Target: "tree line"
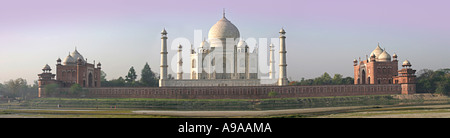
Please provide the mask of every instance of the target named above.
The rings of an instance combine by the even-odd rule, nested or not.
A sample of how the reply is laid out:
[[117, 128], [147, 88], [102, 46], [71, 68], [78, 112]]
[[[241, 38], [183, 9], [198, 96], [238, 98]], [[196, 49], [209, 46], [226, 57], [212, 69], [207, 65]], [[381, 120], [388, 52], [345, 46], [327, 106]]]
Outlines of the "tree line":
[[350, 77], [345, 77], [344, 79], [343, 75], [339, 74], [334, 74], [333, 79], [326, 71], [324, 74], [320, 76], [313, 79], [309, 79], [301, 78], [301, 80], [299, 81], [292, 81], [288, 84], [291, 85], [347, 85], [354, 84], [354, 78]]
[[14, 80], [12, 79], [8, 81], [4, 82], [4, 84], [0, 83], [0, 98], [14, 98], [20, 100], [24, 100], [37, 97], [38, 89], [38, 82], [36, 81], [35, 80], [33, 84], [28, 84], [26, 80], [22, 78], [19, 78]]
[[[106, 80], [106, 73], [102, 71], [101, 74], [101, 83], [102, 87], [158, 87], [159, 85], [159, 75], [152, 71], [148, 63], [146, 63], [141, 71], [141, 75], [139, 80], [137, 80], [138, 74], [137, 76], [136, 71], [133, 66], [129, 69], [128, 73], [124, 77], [126, 78], [120, 77], [116, 79]], [[168, 76], [169, 79], [174, 79], [171, 75], [170, 73]]]
[[418, 92], [433, 93], [437, 94], [450, 95], [450, 68], [445, 68], [447, 69], [439, 69], [435, 71], [428, 69], [423, 69], [417, 72], [416, 85], [416, 91]]

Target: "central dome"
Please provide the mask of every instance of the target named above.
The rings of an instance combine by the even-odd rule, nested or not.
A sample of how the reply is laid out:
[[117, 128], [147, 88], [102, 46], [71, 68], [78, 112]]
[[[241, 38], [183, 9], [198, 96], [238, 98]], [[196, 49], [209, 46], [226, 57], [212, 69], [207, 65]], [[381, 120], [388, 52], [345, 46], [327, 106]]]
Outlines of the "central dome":
[[233, 24], [227, 19], [224, 17], [211, 27], [208, 34], [208, 38], [210, 39], [215, 38], [213, 39], [230, 38], [239, 38], [240, 36], [239, 29], [238, 31], [237, 27]]

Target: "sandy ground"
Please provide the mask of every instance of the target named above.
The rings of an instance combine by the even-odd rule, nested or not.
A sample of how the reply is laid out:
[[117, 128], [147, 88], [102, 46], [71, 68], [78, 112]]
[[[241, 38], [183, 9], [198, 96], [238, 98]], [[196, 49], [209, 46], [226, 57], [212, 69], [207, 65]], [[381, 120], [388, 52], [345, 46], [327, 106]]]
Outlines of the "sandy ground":
[[[372, 108], [375, 106], [361, 106], [339, 107], [314, 108], [300, 109], [273, 110], [259, 111], [148, 111], [150, 110], [133, 111], [133, 113], [141, 114], [156, 115], [181, 116], [182, 117], [255, 117], [274, 116], [278, 115], [301, 114], [307, 114], [323, 112], [329, 112], [324, 115], [320, 115], [315, 117], [324, 118], [389, 118], [450, 118], [450, 105], [424, 105], [422, 106], [416, 106], [394, 107]], [[351, 113], [344, 113], [349, 112]]]
[[332, 107], [318, 108], [296, 109], [274, 110], [252, 111], [161, 111], [145, 110], [133, 111], [133, 113], [141, 114], [154, 115], [166, 115], [170, 116], [191, 117], [243, 117], [248, 116], [252, 117], [273, 116], [278, 115], [299, 114], [306, 113], [325, 112], [329, 111], [348, 110], [364, 108], [368, 108], [365, 106], [351, 106], [347, 107]]
[[[301, 109], [272, 110], [254, 111], [178, 111], [144, 110], [136, 110], [124, 114], [145, 115], [165, 116], [188, 117], [259, 117], [282, 116], [290, 117], [288, 116], [293, 114], [293, 117], [300, 117], [294, 115], [299, 115], [305, 117], [332, 118], [450, 118], [450, 105], [422, 105], [418, 106], [403, 106], [399, 107], [387, 106], [359, 106], [337, 107], [311, 108]], [[57, 114], [64, 112], [69, 115], [83, 112], [84, 113], [95, 114], [94, 112], [100, 110], [86, 110], [64, 109], [13, 109], [16, 110], [38, 110], [53, 111]], [[14, 114], [0, 114], [0, 118], [39, 118], [46, 117], [38, 114], [18, 114], [12, 113]], [[103, 111], [109, 111], [108, 109]]]
[[[348, 113], [334, 114], [319, 116], [321, 118], [450, 118], [450, 105], [430, 105], [426, 106], [413, 106], [401, 107], [382, 109], [382, 111], [364, 111]], [[394, 109], [395, 110], [390, 110], [390, 109]]]

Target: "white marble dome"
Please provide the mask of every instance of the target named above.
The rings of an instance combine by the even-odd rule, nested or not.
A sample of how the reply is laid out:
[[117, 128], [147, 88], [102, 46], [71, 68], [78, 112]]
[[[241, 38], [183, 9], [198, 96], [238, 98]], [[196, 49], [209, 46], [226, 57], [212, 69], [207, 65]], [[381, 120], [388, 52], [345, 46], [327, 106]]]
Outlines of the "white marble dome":
[[242, 39], [241, 38], [237, 45], [238, 48], [245, 48], [247, 45], [247, 43]]
[[76, 60], [69, 54], [65, 59], [64, 57], [63, 64], [64, 65], [75, 64], [76, 62]]
[[383, 51], [379, 56], [377, 61], [386, 62], [391, 61], [391, 56], [385, 51]]
[[224, 17], [221, 19], [215, 24], [211, 27], [208, 34], [208, 38], [211, 40], [212, 39], [231, 38], [239, 38], [240, 36], [240, 34], [238, 28], [232, 23], [227, 19]]
[[74, 60], [75, 58], [75, 63], [79, 57], [83, 62], [86, 62], [82, 55], [77, 51], [77, 49], [74, 50], [76, 51], [74, 51], [70, 54], [73, 58]]
[[383, 51], [379, 45], [368, 55], [372, 55], [370, 56], [375, 55], [376, 58], [379, 58], [379, 56], [382, 52], [383, 54], [384, 49]]

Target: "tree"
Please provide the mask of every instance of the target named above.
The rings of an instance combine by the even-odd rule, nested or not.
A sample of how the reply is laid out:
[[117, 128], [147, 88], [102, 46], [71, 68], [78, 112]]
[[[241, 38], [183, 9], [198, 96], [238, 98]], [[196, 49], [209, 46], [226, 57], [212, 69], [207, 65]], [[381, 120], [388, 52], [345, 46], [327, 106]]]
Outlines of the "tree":
[[344, 85], [347, 85], [354, 84], [354, 78], [350, 77], [347, 77], [342, 80], [342, 81]]
[[111, 82], [110, 80], [108, 84], [110, 84], [107, 86], [112, 87], [124, 87], [126, 83], [125, 81], [126, 80], [122, 78], [124, 77], [120, 77], [117, 79], [112, 79]]
[[418, 70], [416, 81], [417, 82], [416, 87], [417, 92], [423, 92], [441, 94], [445, 95], [449, 95], [450, 89], [450, 69], [440, 69], [435, 71], [428, 69], [423, 69], [419, 71]]
[[106, 78], [107, 74], [102, 70], [101, 69], [100, 78], [101, 82], [106, 82], [107, 81]]
[[323, 76], [314, 79], [314, 85], [326, 85], [331, 84], [332, 80], [331, 76], [326, 72], [322, 75]]
[[17, 78], [19, 79], [13, 80], [12, 79], [6, 82], [6, 86], [9, 91], [9, 96], [12, 97], [16, 97], [18, 96], [24, 98], [25, 94], [25, 89], [27, 89], [28, 88], [26, 80], [22, 78]]
[[278, 93], [274, 91], [270, 91], [268, 94], [268, 96], [273, 98], [274, 97], [278, 95]]
[[175, 79], [173, 75], [172, 77], [172, 74], [168, 74], [167, 79], [172, 80], [174, 80]]
[[344, 77], [340, 74], [335, 74], [332, 80], [332, 84], [335, 85], [339, 85], [343, 84], [343, 78], [341, 77]]
[[317, 77], [313, 79], [309, 79], [301, 78], [301, 80], [299, 81], [292, 81], [288, 84], [291, 85], [304, 85], [302, 86], [315, 85], [350, 85], [354, 83], [354, 79], [351, 77], [349, 77], [343, 78], [343, 75], [339, 74], [335, 74], [333, 78], [331, 78], [329, 74], [326, 71], [324, 74], [319, 77]]
[[70, 94], [80, 94], [78, 93], [82, 92], [82, 88], [81, 85], [80, 85], [76, 83], [72, 85], [69, 90]]
[[135, 81], [137, 77], [134, 67], [132, 66], [129, 70], [127, 76], [125, 76], [125, 80], [127, 84], [127, 85], [132, 86], [136, 85], [135, 84]]
[[154, 72], [153, 73], [149, 65], [148, 64], [147, 62], [144, 66], [144, 67], [141, 71], [141, 75], [140, 82], [143, 86], [147, 86], [154, 87], [158, 85], [157, 81], [158, 81]]
[[44, 93], [47, 95], [51, 95], [56, 94], [57, 90], [58, 90], [59, 86], [60, 85], [56, 84], [52, 83], [54, 84], [49, 84], [44, 86]]

